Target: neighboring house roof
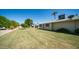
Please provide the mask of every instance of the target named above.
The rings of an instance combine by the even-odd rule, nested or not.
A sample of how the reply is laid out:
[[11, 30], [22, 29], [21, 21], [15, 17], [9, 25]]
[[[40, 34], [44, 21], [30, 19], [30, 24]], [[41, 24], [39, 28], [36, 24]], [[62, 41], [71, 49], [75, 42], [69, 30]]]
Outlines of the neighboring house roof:
[[71, 18], [68, 18], [59, 20], [49, 21], [51, 22], [40, 23], [42, 24], [53, 23], [59, 22], [70, 21], [79, 20], [79, 16], [76, 16], [70, 19]]
[[70, 21], [79, 20], [79, 17], [77, 16], [78, 17], [68, 18], [60, 20], [52, 21], [55, 22], [59, 22]]

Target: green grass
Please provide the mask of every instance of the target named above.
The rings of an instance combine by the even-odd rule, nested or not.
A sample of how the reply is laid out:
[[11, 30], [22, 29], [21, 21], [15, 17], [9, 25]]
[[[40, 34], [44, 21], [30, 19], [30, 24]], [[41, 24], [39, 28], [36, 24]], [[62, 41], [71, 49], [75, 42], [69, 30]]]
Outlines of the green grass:
[[23, 30], [21, 29], [17, 30], [7, 34], [0, 37], [0, 48], [36, 48], [34, 49], [41, 48], [39, 49], [44, 48], [79, 48], [79, 36], [68, 34], [54, 32], [42, 30], [32, 28], [28, 28]]

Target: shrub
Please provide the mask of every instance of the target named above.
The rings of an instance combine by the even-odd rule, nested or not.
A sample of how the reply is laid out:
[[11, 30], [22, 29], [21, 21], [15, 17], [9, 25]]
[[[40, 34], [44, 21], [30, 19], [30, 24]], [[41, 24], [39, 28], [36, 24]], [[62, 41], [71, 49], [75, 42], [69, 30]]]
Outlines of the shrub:
[[9, 30], [10, 29], [14, 29], [14, 26], [10, 26]]
[[75, 33], [79, 34], [79, 28], [75, 30]]
[[62, 28], [55, 31], [65, 33], [71, 33], [68, 29]]

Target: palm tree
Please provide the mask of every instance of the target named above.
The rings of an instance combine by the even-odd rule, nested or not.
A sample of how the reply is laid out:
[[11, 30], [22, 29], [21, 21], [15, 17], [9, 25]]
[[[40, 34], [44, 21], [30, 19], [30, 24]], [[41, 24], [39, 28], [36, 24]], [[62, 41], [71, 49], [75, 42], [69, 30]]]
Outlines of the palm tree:
[[55, 11], [51, 14], [55, 17], [53, 18], [56, 19], [56, 16], [57, 12]]

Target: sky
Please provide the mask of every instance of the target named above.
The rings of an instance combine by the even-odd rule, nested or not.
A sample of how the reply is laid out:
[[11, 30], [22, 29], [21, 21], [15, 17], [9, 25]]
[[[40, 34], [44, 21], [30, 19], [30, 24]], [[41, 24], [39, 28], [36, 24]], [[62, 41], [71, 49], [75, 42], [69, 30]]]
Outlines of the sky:
[[58, 15], [65, 14], [66, 16], [74, 14], [75, 16], [75, 14], [79, 14], [79, 9], [0, 9], [0, 16], [4, 16], [11, 20], [14, 20], [20, 23], [23, 23], [25, 19], [30, 18], [32, 19], [35, 24], [49, 21], [53, 21], [54, 20], [54, 16], [50, 15], [55, 11], [57, 12], [57, 17], [56, 17], [57, 19]]

